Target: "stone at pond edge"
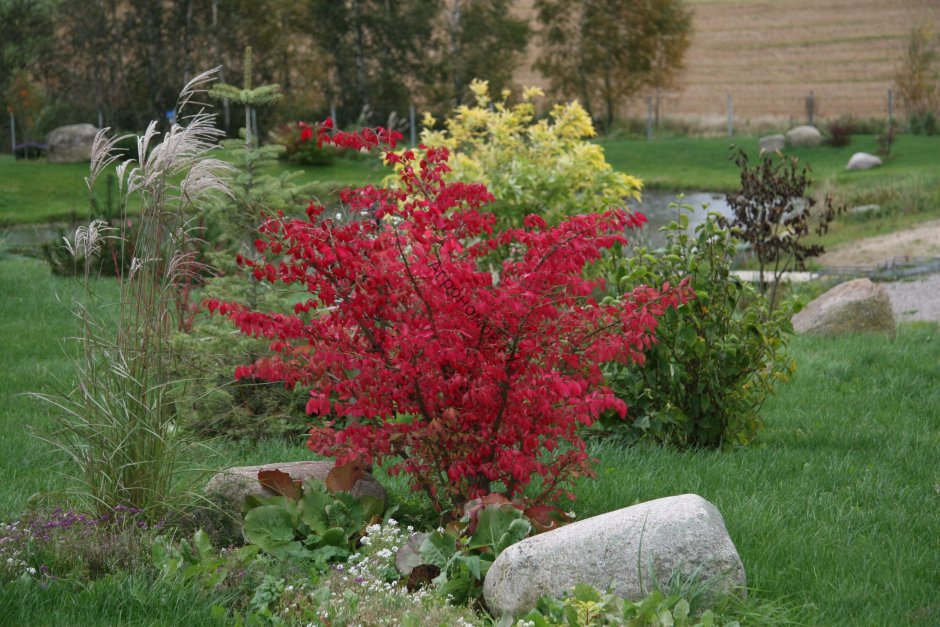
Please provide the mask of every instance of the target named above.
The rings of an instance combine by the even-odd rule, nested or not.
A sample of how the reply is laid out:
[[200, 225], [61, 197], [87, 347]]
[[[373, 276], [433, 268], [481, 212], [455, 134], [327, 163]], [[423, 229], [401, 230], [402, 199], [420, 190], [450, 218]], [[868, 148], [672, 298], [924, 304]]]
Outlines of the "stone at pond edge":
[[883, 165], [882, 164], [882, 160], [877, 156], [862, 152], [858, 152], [853, 154], [849, 160], [846, 167], [847, 170], [866, 170]]
[[822, 144], [822, 136], [818, 129], [813, 126], [807, 125], [803, 125], [794, 128], [787, 132], [786, 137], [788, 143], [792, 146], [797, 148], [804, 147], [814, 147]]
[[[208, 482], [204, 490], [208, 497], [219, 510], [205, 514], [207, 518], [201, 521], [212, 528], [212, 532], [218, 541], [241, 542], [241, 509], [248, 495], [263, 497], [275, 496], [274, 492], [260, 484], [257, 479], [257, 475], [260, 470], [280, 470], [287, 473], [295, 480], [304, 481], [311, 478], [324, 481], [335, 465], [333, 461], [302, 461], [296, 462], [273, 463], [255, 466], [233, 467], [216, 474]], [[356, 496], [372, 496], [386, 500], [386, 492], [383, 486], [374, 479], [371, 474], [366, 473], [364, 477], [355, 484], [351, 493]]]
[[774, 134], [761, 137], [759, 140], [760, 151], [761, 153], [782, 151], [785, 146], [785, 136], [781, 134]]
[[98, 129], [90, 124], [74, 124], [56, 128], [50, 132], [47, 138], [48, 149], [47, 158], [50, 163], [70, 163], [86, 161], [90, 161], [93, 141]]
[[688, 494], [658, 499], [584, 520], [528, 539], [511, 546], [499, 555], [489, 570], [484, 582], [484, 598], [492, 614], [518, 616], [534, 608], [538, 599], [544, 594], [559, 597], [579, 583], [587, 583], [602, 591], [611, 588], [618, 595], [634, 601], [644, 598], [656, 584], [666, 585], [673, 576], [707, 582], [711, 593], [744, 589], [746, 582], [744, 568], [719, 512], [712, 504], [698, 495]]
[[811, 302], [792, 318], [794, 330], [800, 334], [831, 335], [865, 332], [882, 332], [892, 336], [896, 336], [896, 324], [889, 297], [884, 287], [865, 278], [840, 284], [826, 292]]

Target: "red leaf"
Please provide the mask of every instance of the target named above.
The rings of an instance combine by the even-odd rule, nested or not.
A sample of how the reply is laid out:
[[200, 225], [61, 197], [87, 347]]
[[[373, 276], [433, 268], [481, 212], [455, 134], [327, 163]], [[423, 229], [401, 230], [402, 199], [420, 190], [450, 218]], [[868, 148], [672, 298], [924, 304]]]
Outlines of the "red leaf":
[[356, 483], [363, 478], [365, 471], [365, 466], [361, 457], [342, 465], [335, 466], [328, 474], [325, 483], [328, 491], [333, 492], [351, 492]]
[[258, 473], [258, 480], [261, 485], [273, 491], [279, 495], [285, 496], [295, 500], [300, 500], [302, 493], [302, 482], [293, 479], [289, 473], [276, 469], [270, 470], [260, 470]]

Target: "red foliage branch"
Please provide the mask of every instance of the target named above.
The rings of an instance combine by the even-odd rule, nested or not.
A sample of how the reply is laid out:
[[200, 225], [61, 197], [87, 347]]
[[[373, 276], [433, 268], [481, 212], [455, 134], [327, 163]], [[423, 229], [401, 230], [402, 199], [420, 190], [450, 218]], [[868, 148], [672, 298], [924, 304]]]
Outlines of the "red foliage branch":
[[[407, 472], [415, 489], [426, 491], [439, 512], [490, 492], [490, 482], [502, 481], [510, 498], [524, 489], [535, 475], [541, 476], [541, 500], [557, 498], [570, 478], [590, 472], [588, 455], [576, 429], [592, 423], [606, 409], [625, 415], [627, 407], [604, 384], [599, 364], [609, 361], [643, 361], [643, 350], [653, 342], [657, 316], [690, 296], [686, 286], [638, 287], [619, 305], [598, 304], [591, 296], [600, 281], [584, 278], [584, 266], [600, 258], [601, 250], [625, 244], [624, 230], [644, 223], [644, 216], [619, 210], [577, 216], [550, 229], [536, 214], [527, 217], [524, 227], [493, 234], [494, 216], [481, 210], [493, 198], [482, 184], [444, 183], [448, 150], [431, 148], [420, 162], [410, 150], [397, 155], [390, 152], [400, 135], [383, 130], [329, 134], [325, 123], [317, 141], [357, 149], [388, 148], [386, 162], [397, 165], [400, 185], [392, 190], [368, 186], [343, 191], [339, 199], [355, 220], [342, 222], [328, 217], [323, 206], [310, 205], [307, 220], [274, 218], [262, 224], [256, 247], [263, 261], [239, 260], [261, 281], [304, 284], [311, 298], [296, 305], [293, 314], [255, 312], [231, 303], [209, 302], [209, 308], [231, 318], [242, 332], [271, 340], [272, 355], [238, 368], [235, 375], [310, 387], [307, 413], [320, 419], [310, 432], [308, 446], [317, 453], [336, 457], [339, 464], [361, 456], [367, 463], [397, 456], [391, 472]], [[514, 252], [495, 278], [480, 262], [497, 247], [511, 247]]]

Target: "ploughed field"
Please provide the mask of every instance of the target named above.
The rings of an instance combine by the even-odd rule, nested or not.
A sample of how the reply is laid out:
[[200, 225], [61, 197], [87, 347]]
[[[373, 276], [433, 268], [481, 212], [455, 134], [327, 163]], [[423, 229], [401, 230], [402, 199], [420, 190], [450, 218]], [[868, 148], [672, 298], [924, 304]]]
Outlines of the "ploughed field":
[[[805, 115], [805, 98], [811, 89], [815, 94], [818, 114], [823, 117], [853, 116], [874, 117], [886, 115], [887, 95], [913, 26], [940, 19], [940, 5], [934, 0], [753, 0], [686, 0], [694, 11], [692, 44], [687, 55], [686, 69], [680, 80], [682, 89], [665, 94], [660, 108], [665, 115], [721, 116], [725, 111], [727, 93], [733, 95], [735, 116], [753, 119], [768, 117], [802, 119]], [[519, 83], [542, 85], [545, 81], [530, 68], [520, 68], [515, 77]], [[518, 0], [517, 12], [532, 16], [534, 0]], [[537, 57], [537, 46], [530, 46], [530, 59]], [[639, 104], [636, 112], [645, 111], [645, 105]]]

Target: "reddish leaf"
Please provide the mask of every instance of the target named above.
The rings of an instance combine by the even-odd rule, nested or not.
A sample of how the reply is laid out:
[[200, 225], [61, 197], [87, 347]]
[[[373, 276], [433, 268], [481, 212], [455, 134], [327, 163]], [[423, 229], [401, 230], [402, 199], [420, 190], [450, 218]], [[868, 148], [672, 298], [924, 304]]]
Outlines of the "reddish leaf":
[[536, 533], [541, 533], [552, 530], [569, 523], [575, 519], [557, 507], [546, 505], [532, 505], [524, 510], [524, 514], [530, 521]]
[[328, 474], [325, 483], [326, 487], [329, 492], [352, 492], [354, 486], [365, 475], [365, 465], [360, 457], [343, 465], [335, 466]]
[[463, 509], [465, 513], [464, 522], [467, 522], [465, 534], [469, 535], [473, 535], [476, 529], [479, 513], [484, 507], [492, 505], [500, 507], [506, 505], [513, 505], [504, 495], [497, 493], [490, 493], [482, 497], [471, 500], [464, 504]]
[[258, 473], [258, 480], [261, 485], [273, 491], [279, 495], [285, 496], [295, 500], [300, 500], [302, 493], [302, 482], [292, 479], [291, 475], [278, 469], [271, 470], [260, 470]]

